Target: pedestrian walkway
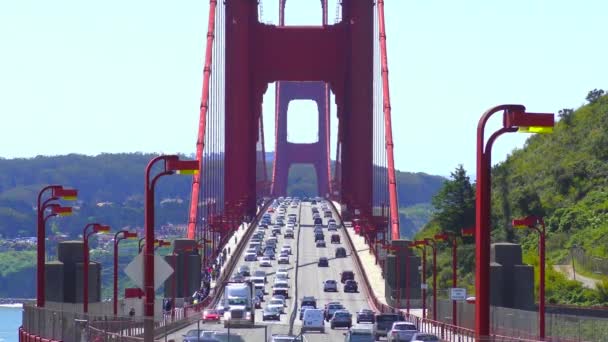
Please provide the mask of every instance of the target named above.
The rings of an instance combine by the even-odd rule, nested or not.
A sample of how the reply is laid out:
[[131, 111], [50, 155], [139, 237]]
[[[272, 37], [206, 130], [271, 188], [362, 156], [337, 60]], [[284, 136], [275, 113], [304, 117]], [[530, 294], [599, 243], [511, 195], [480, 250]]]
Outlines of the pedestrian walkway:
[[[224, 262], [221, 266], [219, 274], [222, 274], [229, 263], [230, 265], [230, 261], [233, 256], [234, 255], [238, 245], [243, 237], [247, 231], [252, 225], [247, 223], [242, 223], [237, 230], [233, 235], [228, 241], [224, 247], [225, 250], [230, 250], [230, 253], [227, 253], [226, 258]], [[212, 289], [215, 287], [216, 283], [215, 278], [210, 284]]]

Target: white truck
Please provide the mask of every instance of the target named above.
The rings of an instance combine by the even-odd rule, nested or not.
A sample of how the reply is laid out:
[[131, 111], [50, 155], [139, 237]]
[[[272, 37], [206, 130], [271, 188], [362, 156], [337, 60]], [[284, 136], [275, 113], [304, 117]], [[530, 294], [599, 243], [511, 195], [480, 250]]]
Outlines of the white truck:
[[250, 282], [239, 283], [233, 282], [229, 282], [225, 284], [224, 293], [224, 303], [225, 307], [224, 316], [224, 326], [253, 326], [255, 321], [254, 314], [255, 313], [253, 299], [254, 294], [253, 289], [253, 284]]

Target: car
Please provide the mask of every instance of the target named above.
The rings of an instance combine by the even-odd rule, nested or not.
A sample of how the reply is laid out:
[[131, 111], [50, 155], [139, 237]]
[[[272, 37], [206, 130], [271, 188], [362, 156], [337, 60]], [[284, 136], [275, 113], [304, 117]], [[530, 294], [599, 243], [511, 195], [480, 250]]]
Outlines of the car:
[[326, 292], [336, 292], [338, 291], [337, 282], [334, 280], [327, 280], [323, 282], [323, 291]]
[[354, 293], [358, 292], [358, 285], [356, 281], [351, 279], [349, 279], [344, 283], [344, 287], [343, 291], [346, 293], [350, 292], [354, 292]]
[[207, 309], [203, 311], [202, 318], [203, 321], [219, 321], [221, 316], [218, 310], [212, 309]]
[[265, 256], [260, 259], [260, 267], [272, 267], [272, 263], [270, 258], [266, 256]]
[[324, 216], [322, 217], [326, 218], [330, 218], [334, 216], [333, 215], [331, 211], [329, 210], [325, 210], [324, 212]]
[[325, 257], [320, 257], [318, 261], [318, 267], [329, 267], [328, 263], [328, 259]]
[[339, 245], [340, 241], [340, 236], [337, 234], [332, 234], [330, 238], [330, 242], [333, 244], [334, 243], [338, 243]]
[[270, 342], [302, 342], [302, 338], [299, 336], [280, 334], [272, 334]]
[[348, 311], [344, 310], [338, 310], [337, 312], [336, 310], [330, 320], [330, 325], [331, 329], [335, 329], [337, 327], [346, 327], [350, 329], [352, 325], [352, 316]]
[[300, 310], [299, 317], [300, 320], [303, 320], [303, 315], [305, 311], [305, 310], [310, 309], [315, 309], [315, 307], [313, 306], [308, 305], [304, 306], [301, 306], [299, 310]]
[[252, 274], [251, 278], [257, 277], [259, 278], [263, 278], [265, 283], [266, 282], [267, 282], [266, 272], [262, 270], [255, 270]]
[[281, 248], [281, 252], [286, 251], [291, 255], [292, 253], [292, 249], [290, 245], [285, 245]]
[[346, 342], [373, 342], [376, 340], [372, 324], [357, 324], [351, 328], [345, 335], [346, 336], [344, 340]]
[[392, 328], [388, 331], [387, 336], [387, 340], [391, 342], [395, 342], [410, 341], [414, 334], [418, 332], [417, 326], [413, 323], [403, 321], [393, 322]]
[[290, 228], [286, 229], [286, 230], [284, 234], [284, 238], [294, 238], [294, 234], [295, 236], [293, 229]]
[[346, 280], [354, 280], [354, 272], [352, 271], [344, 271], [340, 273], [341, 277], [341, 283], [345, 284]]
[[186, 334], [182, 335], [183, 339], [183, 342], [190, 342], [199, 341], [199, 340], [202, 336], [204, 332], [205, 331], [195, 329], [193, 330], [188, 330]]
[[266, 281], [265, 278], [266, 277], [251, 277], [250, 280], [254, 285], [255, 288], [255, 285], [260, 284], [263, 286], [264, 286]]
[[375, 323], [375, 314], [373, 310], [367, 309], [362, 309], [356, 313], [356, 322], [359, 323], [366, 322], [371, 323]]
[[324, 316], [327, 321], [329, 321], [335, 312], [339, 310], [344, 310], [344, 306], [342, 304], [338, 303], [332, 303], [328, 304], [324, 311]]
[[332, 218], [331, 218], [329, 219], [328, 220], [328, 225], [331, 224], [336, 224], [336, 220]]
[[272, 289], [272, 294], [273, 296], [279, 294], [283, 295], [287, 298], [289, 297], [288, 294], [289, 286], [287, 282], [285, 281], [281, 281], [279, 282], [275, 282], [275, 283]]
[[270, 299], [270, 300], [267, 305], [267, 307], [273, 308], [277, 308], [282, 315], [284, 312], [285, 305], [285, 301], [277, 298], [273, 298], [275, 299]]
[[251, 261], [255, 261], [259, 260], [256, 258], [258, 258], [257, 254], [251, 253], [247, 253], [246, 255], [245, 253], [244, 261], [248, 262]]
[[324, 240], [324, 236], [323, 233], [315, 233], [315, 242], [319, 240]]
[[317, 217], [315, 218], [313, 223], [316, 225], [322, 225], [323, 223], [321, 218], [319, 217]]
[[315, 226], [314, 229], [314, 234], [316, 235], [318, 234], [323, 235], [323, 231], [322, 227], [318, 226]]
[[316, 247], [326, 247], [326, 244], [324, 240], [317, 240], [316, 243]]
[[337, 226], [335, 224], [332, 224], [328, 225], [328, 231], [337, 231]]
[[231, 282], [245, 282], [246, 278], [246, 277], [240, 274], [234, 274], [230, 279]]
[[274, 227], [271, 232], [274, 235], [280, 235], [281, 233], [281, 228], [279, 227]]
[[345, 258], [346, 256], [346, 249], [343, 247], [338, 247], [337, 249], [336, 247], [335, 256], [337, 258]]
[[239, 267], [237, 272], [241, 275], [247, 277], [251, 275], [249, 266], [245, 265], [243, 265]]
[[438, 342], [441, 340], [436, 336], [431, 334], [425, 333], [415, 333], [409, 341], [412, 342]]
[[273, 260], [275, 259], [275, 253], [273, 249], [266, 249], [263, 254], [263, 257]]
[[287, 279], [289, 278], [289, 274], [287, 269], [283, 268], [278, 268], [275, 274], [275, 278], [283, 278]]
[[317, 306], [316, 299], [312, 296], [304, 296], [301, 301], [301, 307], [308, 306], [312, 306], [313, 308], [317, 308]]
[[374, 330], [376, 338], [382, 337], [383, 336], [387, 336], [388, 331], [392, 328], [394, 322], [403, 321], [402, 317], [396, 313], [384, 313], [380, 314], [377, 314], [375, 318]]
[[289, 258], [289, 256], [287, 255], [281, 255], [278, 259], [278, 264], [288, 264], [290, 263]]
[[301, 330], [302, 333], [312, 330], [317, 330], [324, 334], [325, 330], [325, 325], [323, 317], [323, 310], [319, 309], [305, 309], [303, 316], [303, 320]]
[[270, 306], [266, 306], [263, 310], [262, 316], [263, 320], [263, 321], [270, 320], [280, 320], [280, 314], [281, 314], [279, 310], [276, 306], [274, 307]]

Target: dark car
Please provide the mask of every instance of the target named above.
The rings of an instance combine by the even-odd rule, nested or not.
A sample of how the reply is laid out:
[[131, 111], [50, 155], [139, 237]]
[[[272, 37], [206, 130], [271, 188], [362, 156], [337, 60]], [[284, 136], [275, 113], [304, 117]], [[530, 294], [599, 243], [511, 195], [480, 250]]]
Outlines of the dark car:
[[382, 336], [387, 336], [388, 331], [392, 328], [394, 322], [403, 321], [403, 318], [399, 314], [393, 313], [384, 313], [376, 315], [375, 320], [376, 318], [375, 327], [375, 335], [377, 339]]
[[341, 247], [338, 247], [335, 252], [335, 257], [338, 258], [345, 258], [346, 256], [346, 252], [345, 248]]
[[314, 308], [316, 308], [317, 307], [316, 300], [313, 296], [304, 296], [302, 299], [301, 303], [301, 307], [307, 306], [311, 306]]
[[330, 325], [331, 329], [333, 329], [337, 327], [346, 327], [350, 329], [352, 325], [352, 316], [348, 311], [344, 310], [339, 310], [335, 312], [334, 313], [330, 320]]
[[278, 309], [279, 308], [275, 308], [266, 307], [263, 311], [263, 321], [270, 320], [280, 320], [280, 313]]
[[341, 274], [341, 283], [345, 283], [348, 280], [354, 280], [354, 272], [352, 271], [343, 271]]
[[325, 257], [320, 257], [318, 261], [318, 267], [326, 267], [330, 266], [328, 264], [328, 259]]
[[340, 236], [337, 234], [332, 234], [331, 236], [331, 240], [330, 240], [332, 244], [334, 243], [338, 243], [339, 245], [340, 241]]
[[354, 280], [347, 280], [344, 284], [344, 292], [358, 292], [358, 285], [356, 281]]
[[365, 322], [374, 323], [375, 323], [375, 314], [373, 310], [367, 309], [361, 309], [360, 311], [356, 313], [356, 319], [357, 323]]
[[322, 219], [319, 217], [320, 218], [315, 218], [314, 220], [314, 224], [317, 225], [322, 225], [323, 223]]
[[323, 233], [315, 233], [315, 242], [319, 240], [325, 240], [324, 235]]

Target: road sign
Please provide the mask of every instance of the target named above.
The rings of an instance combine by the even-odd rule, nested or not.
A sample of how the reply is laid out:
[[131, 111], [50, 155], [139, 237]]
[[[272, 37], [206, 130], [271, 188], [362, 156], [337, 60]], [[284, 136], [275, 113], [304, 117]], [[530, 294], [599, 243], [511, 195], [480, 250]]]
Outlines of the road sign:
[[[163, 283], [174, 271], [172, 267], [159, 255], [154, 255], [154, 290], [158, 289]], [[143, 289], [143, 257], [144, 251], [135, 257], [132, 262], [128, 264], [124, 271], [125, 273], [139, 288]]]
[[421, 289], [425, 290], [428, 289], [428, 285], [424, 283], [421, 283]]
[[466, 289], [464, 288], [451, 288], [450, 291], [450, 296], [451, 300], [455, 300], [462, 301], [466, 300]]

